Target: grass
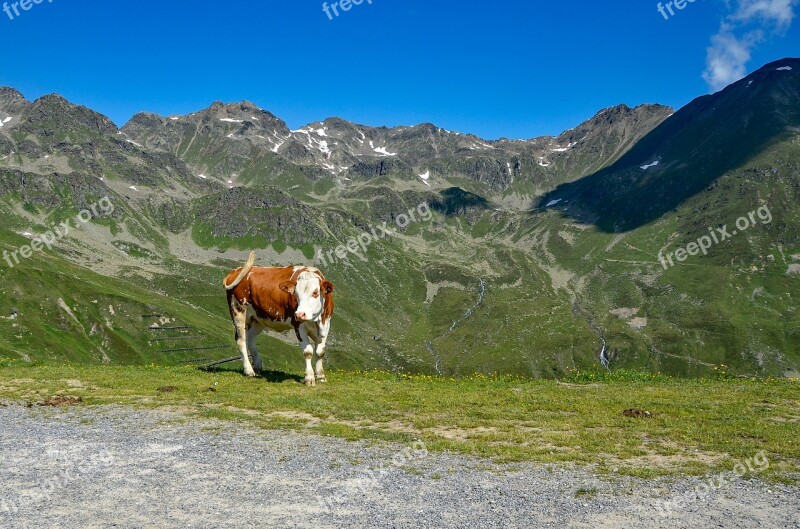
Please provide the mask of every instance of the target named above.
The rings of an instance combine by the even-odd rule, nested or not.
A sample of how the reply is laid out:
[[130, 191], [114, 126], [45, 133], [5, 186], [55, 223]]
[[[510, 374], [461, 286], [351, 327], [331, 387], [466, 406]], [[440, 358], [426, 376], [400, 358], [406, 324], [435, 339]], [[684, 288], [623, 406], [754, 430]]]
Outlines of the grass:
[[[800, 446], [798, 442], [800, 383], [791, 380], [681, 379], [624, 372], [609, 376], [577, 374], [569, 380], [553, 381], [479, 375], [454, 379], [373, 372], [332, 371], [328, 376], [330, 383], [313, 388], [302, 386], [301, 377], [273, 371], [258, 379], [246, 379], [233, 369], [208, 372], [189, 367], [129, 366], [31, 366], [15, 361], [0, 361], [0, 401], [37, 402], [51, 395], [79, 395], [87, 406], [110, 404], [175, 410], [188, 416], [247, 422], [263, 428], [295, 429], [352, 440], [365, 439], [406, 443], [421, 438], [431, 451], [449, 451], [501, 461], [588, 465], [601, 473], [648, 476], [730, 471], [736, 463], [750, 459], [763, 450], [769, 459], [769, 468], [761, 477], [792, 481], [800, 470]], [[652, 418], [627, 418], [621, 412], [633, 407], [652, 412]], [[175, 386], [176, 391], [158, 392], [164, 386]]]

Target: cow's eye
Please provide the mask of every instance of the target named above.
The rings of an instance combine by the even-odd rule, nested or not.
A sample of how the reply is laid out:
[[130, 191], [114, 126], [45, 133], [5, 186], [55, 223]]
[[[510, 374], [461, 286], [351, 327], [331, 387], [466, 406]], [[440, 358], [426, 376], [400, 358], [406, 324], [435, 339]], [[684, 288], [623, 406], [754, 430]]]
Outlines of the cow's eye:
[[317, 290], [315, 290], [312, 295], [314, 298], [318, 298], [319, 296], [319, 291]]

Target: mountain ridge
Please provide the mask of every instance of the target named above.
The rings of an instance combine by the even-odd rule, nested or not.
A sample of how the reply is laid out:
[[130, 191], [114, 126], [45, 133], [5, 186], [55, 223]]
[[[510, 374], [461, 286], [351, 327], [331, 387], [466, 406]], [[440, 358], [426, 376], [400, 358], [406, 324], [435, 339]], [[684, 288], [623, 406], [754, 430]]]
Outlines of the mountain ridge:
[[[795, 129], [795, 75], [775, 65], [776, 73], [763, 72], [762, 87], [743, 88], [750, 79], [676, 112], [664, 106], [610, 107], [556, 137], [490, 141], [424, 124], [412, 127], [368, 128], [334, 117], [291, 131], [280, 118], [248, 102], [215, 104], [183, 117], [141, 113], [120, 129], [103, 116], [55, 95], [29, 102], [15, 89], [0, 90], [0, 250], [14, 252], [60, 220], [73, 217], [107, 195], [115, 212], [72, 232], [43, 253], [12, 268], [0, 268], [0, 315], [18, 309], [16, 320], [0, 319], [0, 352], [41, 361], [185, 362], [202, 353], [221, 358], [236, 353], [218, 281], [256, 249], [260, 265], [316, 264], [337, 288], [337, 312], [329, 350], [331, 366], [459, 375], [474, 372], [509, 372], [548, 378], [599, 365], [601, 349], [613, 368], [635, 368], [688, 376], [711, 374], [721, 365], [740, 375], [783, 376], [800, 371], [800, 321], [795, 300], [800, 298], [800, 195], [800, 128]], [[657, 257], [688, 245], [716, 226], [768, 205], [773, 221], [710, 248], [707, 254], [665, 269]], [[320, 261], [377, 225], [394, 225], [407, 211], [427, 205], [431, 214], [336, 260]], [[294, 370], [298, 352], [280, 337], [263, 336], [271, 369]], [[185, 347], [161, 347], [149, 327], [165, 325], [160, 318], [194, 329], [193, 334], [175, 335]], [[746, 122], [772, 140], [765, 145], [737, 135], [727, 124]], [[692, 161], [694, 188], [674, 161]], [[720, 148], [697, 152], [695, 141], [705, 135]], [[653, 166], [651, 155], [663, 146], [674, 146]]]

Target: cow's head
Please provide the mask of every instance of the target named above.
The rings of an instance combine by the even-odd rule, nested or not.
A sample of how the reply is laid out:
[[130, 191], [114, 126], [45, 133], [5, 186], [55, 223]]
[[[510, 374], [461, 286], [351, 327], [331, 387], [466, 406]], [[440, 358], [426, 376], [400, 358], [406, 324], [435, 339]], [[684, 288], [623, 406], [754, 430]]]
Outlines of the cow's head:
[[326, 303], [332, 304], [331, 295], [334, 288], [332, 283], [323, 279], [316, 273], [309, 271], [303, 271], [297, 278], [296, 282], [285, 282], [280, 284], [280, 289], [294, 296], [297, 302], [297, 306], [294, 317], [301, 322], [319, 322], [325, 311]]

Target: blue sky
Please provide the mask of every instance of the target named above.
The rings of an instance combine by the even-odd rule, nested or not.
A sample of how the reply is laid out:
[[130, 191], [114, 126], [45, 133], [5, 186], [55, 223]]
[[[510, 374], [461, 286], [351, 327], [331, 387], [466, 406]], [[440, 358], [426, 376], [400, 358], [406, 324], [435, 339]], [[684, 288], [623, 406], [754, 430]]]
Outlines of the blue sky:
[[122, 126], [135, 112], [190, 113], [218, 100], [229, 102], [247, 99], [283, 118], [293, 128], [334, 115], [369, 125], [407, 125], [425, 122], [491, 139], [500, 137], [523, 138], [559, 133], [587, 119], [602, 108], [618, 104], [660, 103], [680, 107], [718, 84], [780, 58], [800, 55], [800, 31], [792, 17], [798, 0], [695, 0], [666, 21], [652, 0], [570, 1], [371, 0], [329, 19], [318, 0], [240, 0], [233, 2], [202, 0], [46, 0], [13, 18], [0, 11], [0, 84], [17, 88], [30, 100], [54, 92], [103, 113]]

